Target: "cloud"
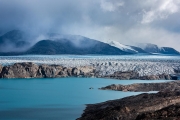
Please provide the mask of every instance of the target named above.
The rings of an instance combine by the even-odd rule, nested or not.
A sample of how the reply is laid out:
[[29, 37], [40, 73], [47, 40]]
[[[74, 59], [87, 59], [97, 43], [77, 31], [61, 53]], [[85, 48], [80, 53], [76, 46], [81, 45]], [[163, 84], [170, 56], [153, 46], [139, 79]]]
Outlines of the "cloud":
[[101, 4], [100, 5], [103, 10], [106, 11], [112, 12], [115, 11], [120, 7], [124, 5], [124, 2], [119, 0], [110, 0], [112, 1], [105, 0], [101, 0]]
[[[117, 0], [52, 0], [0, 0], [0, 34], [1, 34], [14, 29], [18, 29], [29, 32], [29, 34], [33, 34], [42, 35], [42, 33], [49, 33], [76, 34], [103, 41], [114, 40], [118, 41], [125, 44], [129, 44], [141, 42], [146, 42], [153, 43], [157, 44], [161, 46], [169, 46], [174, 47], [180, 51], [178, 45], [180, 37], [179, 35], [180, 33], [180, 0]], [[42, 39], [41, 35], [38, 39]]]
[[151, 6], [151, 9], [149, 11], [143, 10], [143, 18], [141, 22], [143, 24], [149, 23], [155, 21], [153, 20], [163, 19], [167, 19], [169, 15], [173, 14], [177, 12], [179, 12], [180, 1], [178, 0], [162, 0], [156, 1], [152, 0], [153, 3], [158, 4], [154, 6]]

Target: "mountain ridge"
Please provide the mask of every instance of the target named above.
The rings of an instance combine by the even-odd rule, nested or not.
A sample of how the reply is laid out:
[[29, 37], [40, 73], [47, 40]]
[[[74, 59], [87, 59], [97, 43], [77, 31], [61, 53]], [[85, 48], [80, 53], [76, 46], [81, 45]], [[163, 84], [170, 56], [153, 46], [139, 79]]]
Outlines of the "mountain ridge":
[[0, 55], [13, 55], [34, 54], [44, 54], [42, 55], [49, 54], [51, 55], [56, 54], [93, 54], [114, 55], [119, 55], [140, 54], [169, 54], [180, 55], [178, 51], [173, 48], [169, 47], [158, 47], [157, 45], [149, 43], [146, 43], [136, 46], [125, 45], [118, 42], [117, 41], [103, 42], [78, 35], [67, 35], [55, 33], [51, 33], [43, 35], [48, 39], [39, 40], [38, 42], [37, 42], [32, 46], [29, 45], [28, 36], [25, 32], [18, 30], [14, 30], [8, 32], [1, 36], [0, 37]]
[[178, 54], [176, 55], [180, 54], [180, 52], [171, 47], [160, 47], [154, 44], [150, 43], [141, 43], [137, 46], [143, 49], [144, 51], [154, 54]]
[[32, 47], [27, 51], [26, 50], [26, 54], [59, 54], [99, 54], [116, 55], [120, 55], [131, 54], [129, 53], [125, 52], [115, 47], [113, 47], [105, 43], [97, 41], [94, 41], [90, 46], [84, 47], [79, 47], [73, 44], [70, 40], [64, 39], [60, 39], [58, 40], [42, 40], [38, 42]]
[[145, 51], [142, 49], [143, 48], [133, 46], [125, 45], [122, 44], [116, 41], [112, 41], [107, 43], [109, 43], [109, 45], [110, 45], [118, 48], [127, 52], [134, 53], [132, 54], [143, 53], [149, 53]]

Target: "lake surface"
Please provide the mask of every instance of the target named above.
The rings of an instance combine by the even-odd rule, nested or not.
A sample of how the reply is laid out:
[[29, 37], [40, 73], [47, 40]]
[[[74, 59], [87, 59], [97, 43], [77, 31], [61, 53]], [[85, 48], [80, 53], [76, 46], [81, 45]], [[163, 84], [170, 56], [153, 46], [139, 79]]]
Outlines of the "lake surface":
[[[90, 104], [102, 102], [109, 100], [117, 99], [128, 96], [133, 95], [140, 94], [140, 92], [122, 92], [118, 91], [98, 90], [98, 88], [106, 86], [112, 84], [126, 84], [139, 83], [160, 82], [164, 82], [164, 80], [152, 80], [154, 81], [146, 80], [117, 80], [98, 78], [51, 78], [43, 79], [0, 79], [0, 119], [17, 120], [15, 119], [28, 120], [44, 120], [48, 119], [55, 120], [59, 119], [60, 120], [73, 120], [81, 116], [85, 108], [85, 104]], [[92, 87], [95, 89], [88, 89]]]

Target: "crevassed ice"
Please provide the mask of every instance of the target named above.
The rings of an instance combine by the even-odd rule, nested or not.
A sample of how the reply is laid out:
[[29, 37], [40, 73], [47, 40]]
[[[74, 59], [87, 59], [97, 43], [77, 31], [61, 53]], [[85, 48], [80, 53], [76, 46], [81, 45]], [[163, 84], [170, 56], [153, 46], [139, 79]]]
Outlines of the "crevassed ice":
[[53, 64], [62, 65], [67, 67], [84, 66], [91, 66], [89, 65], [96, 67], [97, 70], [99, 70], [101, 75], [110, 74], [114, 73], [116, 71], [137, 71], [141, 76], [148, 75], [154, 75], [166, 73], [167, 74], [173, 74], [174, 72], [174, 68], [178, 69], [179, 67], [180, 69], [180, 57], [178, 56], [146, 56], [136, 55], [110, 56], [101, 56], [95, 55], [97, 56], [89, 55], [83, 55], [85, 56], [77, 55], [39, 55], [28, 55], [24, 56], [1, 56], [0, 59], [0, 64], [3, 65], [10, 65], [14, 63], [29, 62], [33, 62], [37, 64]]

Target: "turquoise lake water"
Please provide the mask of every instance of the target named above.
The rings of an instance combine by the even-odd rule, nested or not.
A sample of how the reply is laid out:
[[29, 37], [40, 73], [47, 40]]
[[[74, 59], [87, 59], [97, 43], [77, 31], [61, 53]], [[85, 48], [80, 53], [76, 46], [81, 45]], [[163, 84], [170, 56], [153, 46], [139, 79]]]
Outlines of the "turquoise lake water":
[[[55, 120], [73, 120], [81, 116], [85, 108], [85, 104], [90, 104], [102, 102], [109, 100], [117, 99], [128, 96], [133, 95], [140, 94], [140, 92], [122, 92], [118, 91], [98, 90], [98, 88], [106, 86], [112, 84], [123, 84], [155, 82], [164, 82], [164, 80], [152, 80], [154, 81], [146, 80], [117, 80], [98, 78], [51, 78], [43, 79], [0, 79], [0, 119], [7, 120], [5, 119], [12, 120], [44, 120], [48, 119]], [[95, 89], [88, 89], [92, 87]]]

